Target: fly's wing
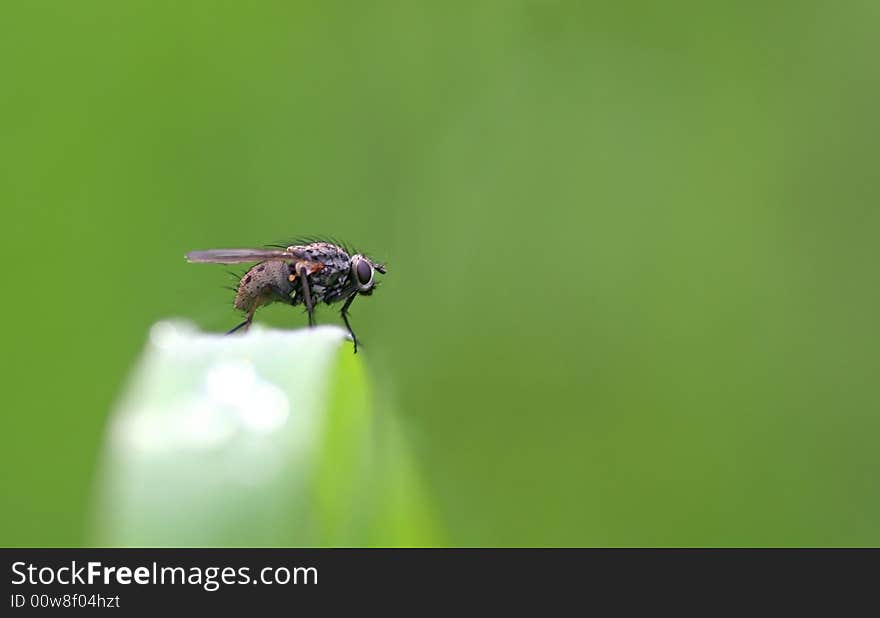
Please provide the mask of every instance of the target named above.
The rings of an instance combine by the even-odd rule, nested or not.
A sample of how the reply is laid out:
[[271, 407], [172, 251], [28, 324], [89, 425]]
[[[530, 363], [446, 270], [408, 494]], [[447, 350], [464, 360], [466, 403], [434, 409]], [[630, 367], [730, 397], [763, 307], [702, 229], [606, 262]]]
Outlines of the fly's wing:
[[186, 254], [187, 261], [193, 263], [216, 263], [229, 264], [253, 262], [272, 260], [290, 260], [298, 258], [295, 254], [289, 251], [258, 249], [217, 249], [211, 250], [192, 251]]

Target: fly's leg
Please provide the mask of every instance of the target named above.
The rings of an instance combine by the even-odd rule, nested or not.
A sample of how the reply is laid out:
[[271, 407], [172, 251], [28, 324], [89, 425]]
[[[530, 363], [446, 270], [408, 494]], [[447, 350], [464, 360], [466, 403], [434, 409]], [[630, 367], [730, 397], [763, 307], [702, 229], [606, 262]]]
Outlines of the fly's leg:
[[251, 322], [251, 319], [247, 319], [233, 328], [225, 334], [230, 335], [240, 330], [243, 330], [243, 332], [246, 332]]
[[246, 332], [252, 322], [255, 311], [255, 309], [253, 309], [247, 313], [246, 319], [225, 334], [230, 335], [241, 329], [244, 332]]
[[354, 299], [357, 295], [357, 293], [353, 293], [347, 298], [342, 307], [340, 312], [346, 326], [352, 338], [354, 346], [354, 353], [357, 354], [357, 348], [358, 342], [355, 334], [349, 322], [348, 318], [347, 311]]
[[307, 277], [308, 271], [305, 266], [299, 266], [299, 275], [301, 278], [301, 282], [304, 301], [308, 315], [309, 326], [312, 327], [315, 325], [314, 318], [314, 306], [312, 301], [309, 282]]

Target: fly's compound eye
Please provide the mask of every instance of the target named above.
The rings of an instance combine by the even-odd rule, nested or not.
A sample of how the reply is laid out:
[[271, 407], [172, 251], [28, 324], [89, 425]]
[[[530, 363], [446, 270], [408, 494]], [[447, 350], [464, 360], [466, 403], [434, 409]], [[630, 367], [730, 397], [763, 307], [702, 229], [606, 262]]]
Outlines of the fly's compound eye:
[[372, 288], [373, 280], [373, 266], [365, 259], [362, 258], [355, 260], [354, 273], [356, 277], [358, 285], [361, 291], [367, 291]]

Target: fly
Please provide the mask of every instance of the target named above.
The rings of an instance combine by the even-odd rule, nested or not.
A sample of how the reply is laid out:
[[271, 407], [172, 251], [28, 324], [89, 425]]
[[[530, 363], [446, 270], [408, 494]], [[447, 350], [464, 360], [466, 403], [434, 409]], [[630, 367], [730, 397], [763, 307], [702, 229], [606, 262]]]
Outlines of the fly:
[[291, 245], [281, 249], [215, 249], [188, 252], [185, 257], [189, 262], [231, 264], [257, 262], [242, 276], [237, 288], [234, 307], [245, 314], [244, 321], [231, 330], [230, 334], [249, 327], [258, 308], [278, 301], [293, 306], [304, 304], [308, 315], [309, 326], [315, 326], [314, 311], [319, 303], [333, 304], [343, 302], [340, 313], [353, 340], [355, 354], [358, 342], [349, 322], [347, 312], [354, 299], [359, 295], [371, 296], [376, 285], [375, 272], [386, 274], [385, 264], [375, 262], [363, 254], [350, 255], [345, 248], [334, 243], [320, 241]]

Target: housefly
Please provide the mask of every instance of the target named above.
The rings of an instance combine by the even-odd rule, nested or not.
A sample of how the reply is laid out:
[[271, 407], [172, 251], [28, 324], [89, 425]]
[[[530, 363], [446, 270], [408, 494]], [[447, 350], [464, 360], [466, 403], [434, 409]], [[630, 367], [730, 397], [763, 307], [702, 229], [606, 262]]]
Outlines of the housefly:
[[258, 308], [278, 301], [293, 306], [304, 304], [308, 315], [309, 326], [314, 326], [314, 310], [320, 302], [328, 304], [343, 302], [340, 313], [353, 340], [355, 354], [357, 350], [357, 340], [346, 313], [357, 295], [371, 295], [376, 286], [375, 273], [386, 274], [385, 266], [360, 253], [352, 254], [342, 246], [333, 242], [317, 241], [270, 249], [219, 249], [192, 251], [185, 256], [189, 262], [231, 264], [257, 262], [241, 278], [236, 291], [234, 307], [245, 314], [245, 320], [228, 333], [249, 327]]

